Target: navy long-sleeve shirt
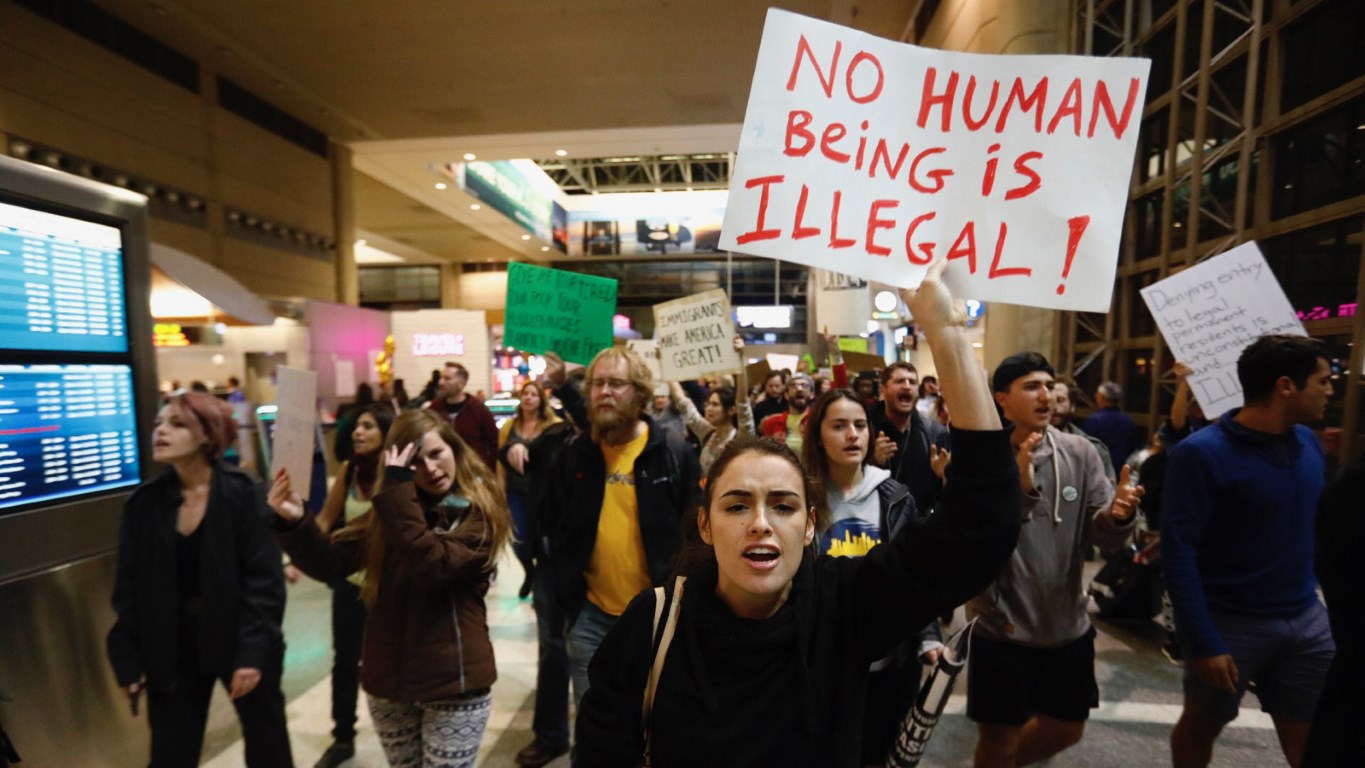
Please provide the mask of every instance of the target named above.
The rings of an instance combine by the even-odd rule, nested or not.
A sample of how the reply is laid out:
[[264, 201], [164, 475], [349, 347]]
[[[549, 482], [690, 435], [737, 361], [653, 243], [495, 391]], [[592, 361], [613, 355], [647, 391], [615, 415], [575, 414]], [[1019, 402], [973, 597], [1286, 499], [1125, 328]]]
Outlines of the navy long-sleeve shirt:
[[1164, 571], [1179, 630], [1193, 649], [1194, 658], [1207, 658], [1229, 652], [1210, 619], [1210, 612], [1286, 619], [1300, 614], [1316, 600], [1314, 566], [1314, 521], [1316, 506], [1324, 485], [1325, 463], [1322, 450], [1312, 430], [1300, 425], [1282, 436], [1253, 431], [1236, 422], [1233, 411], [1182, 441], [1170, 452], [1163, 503], [1162, 542]]

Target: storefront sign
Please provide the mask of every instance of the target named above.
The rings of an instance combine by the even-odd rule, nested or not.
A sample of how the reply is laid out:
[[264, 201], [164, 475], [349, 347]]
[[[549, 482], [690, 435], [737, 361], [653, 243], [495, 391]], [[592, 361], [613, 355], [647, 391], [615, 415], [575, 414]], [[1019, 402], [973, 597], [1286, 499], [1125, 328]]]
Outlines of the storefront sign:
[[412, 354], [416, 356], [457, 356], [465, 354], [465, 339], [463, 334], [441, 333], [417, 333], [413, 335]]
[[1241, 406], [1244, 400], [1235, 367], [1241, 351], [1259, 336], [1270, 334], [1306, 335], [1283, 290], [1254, 242], [1250, 242], [1142, 289], [1140, 293], [1176, 359], [1193, 368], [1189, 383], [1207, 417], [1213, 420], [1227, 410]]
[[554, 351], [566, 361], [587, 364], [597, 352], [613, 345], [613, 317], [616, 307], [617, 280], [513, 262], [509, 268], [506, 299], [504, 346], [536, 354]]
[[998, 56], [932, 50], [896, 43], [833, 24], [774, 9], [768, 12], [730, 190], [720, 248], [801, 263], [904, 287], [916, 286], [934, 259], [950, 259], [946, 280], [956, 295], [1043, 307], [1105, 312], [1109, 307], [1150, 61], [1142, 59], [1065, 56]]

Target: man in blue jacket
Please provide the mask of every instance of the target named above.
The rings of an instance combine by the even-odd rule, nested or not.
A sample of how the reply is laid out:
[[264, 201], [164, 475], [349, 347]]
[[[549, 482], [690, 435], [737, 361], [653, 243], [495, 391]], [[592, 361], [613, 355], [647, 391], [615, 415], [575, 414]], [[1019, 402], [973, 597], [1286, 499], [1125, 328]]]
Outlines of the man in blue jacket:
[[1262, 709], [1271, 715], [1289, 765], [1300, 765], [1311, 721], [1335, 650], [1325, 610], [1316, 596], [1314, 569], [1314, 514], [1324, 484], [1325, 458], [1316, 437], [1304, 424], [1321, 420], [1333, 389], [1326, 349], [1317, 340], [1296, 336], [1263, 336], [1243, 350], [1236, 367], [1246, 404], [1179, 443], [1171, 453], [1166, 479], [1162, 532], [1165, 573], [1186, 661], [1184, 711], [1171, 736], [1173, 766], [1207, 766], [1217, 734], [1237, 716], [1240, 700], [1249, 683], [1255, 681]]

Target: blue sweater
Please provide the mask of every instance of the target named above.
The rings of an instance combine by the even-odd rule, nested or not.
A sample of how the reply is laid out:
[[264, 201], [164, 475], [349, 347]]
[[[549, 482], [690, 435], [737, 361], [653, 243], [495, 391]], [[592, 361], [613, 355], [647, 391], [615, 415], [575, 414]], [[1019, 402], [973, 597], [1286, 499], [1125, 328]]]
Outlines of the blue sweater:
[[1253, 431], [1233, 421], [1234, 410], [1179, 443], [1170, 453], [1163, 503], [1162, 542], [1164, 572], [1181, 634], [1192, 647], [1196, 659], [1229, 653], [1209, 617], [1210, 612], [1268, 618], [1287, 618], [1299, 615], [1316, 601], [1313, 540], [1315, 509], [1324, 484], [1325, 464], [1322, 450], [1311, 430], [1299, 424], [1288, 434], [1276, 435]]

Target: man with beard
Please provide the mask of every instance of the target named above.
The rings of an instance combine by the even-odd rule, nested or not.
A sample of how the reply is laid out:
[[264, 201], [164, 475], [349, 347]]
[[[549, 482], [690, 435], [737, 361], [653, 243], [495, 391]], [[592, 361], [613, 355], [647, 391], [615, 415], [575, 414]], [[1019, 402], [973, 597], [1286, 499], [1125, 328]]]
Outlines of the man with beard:
[[991, 378], [994, 397], [1012, 431], [1023, 494], [1022, 525], [1018, 546], [992, 586], [967, 604], [968, 617], [978, 619], [971, 641], [968, 675], [968, 716], [978, 724], [976, 768], [1027, 765], [1049, 758], [1080, 741], [1090, 709], [1098, 706], [1098, 688], [1094, 671], [1094, 630], [1087, 612], [1088, 597], [1082, 588], [1084, 551], [1092, 544], [1111, 551], [1125, 543], [1134, 523], [1142, 488], [1128, 486], [1128, 468], [1123, 469], [1117, 492], [1104, 476], [1098, 453], [1088, 440], [1050, 428], [1054, 368], [1037, 352], [1021, 352], [1002, 360]]
[[1114, 465], [1107, 446], [1102, 440], [1087, 433], [1074, 423], [1073, 418], [1075, 405], [1072, 396], [1075, 390], [1075, 382], [1065, 377], [1056, 379], [1052, 392], [1052, 407], [1051, 424], [1056, 430], [1086, 438], [1098, 450], [1104, 465], [1106, 478], [1113, 484], [1116, 480]]
[[1314, 432], [1304, 425], [1321, 421], [1333, 390], [1327, 350], [1320, 341], [1300, 336], [1263, 336], [1242, 350], [1236, 370], [1245, 405], [1224, 413], [1216, 422], [1186, 438], [1172, 449], [1167, 472], [1162, 526], [1163, 564], [1185, 660], [1184, 709], [1171, 737], [1172, 761], [1177, 768], [1208, 765], [1214, 742], [1225, 725], [1237, 717], [1243, 692], [1254, 681], [1262, 709], [1271, 716], [1288, 764], [1301, 765], [1311, 723], [1335, 652], [1327, 614], [1316, 594], [1314, 527], [1316, 508], [1325, 483], [1325, 457]]
[[[581, 701], [588, 683], [588, 664], [604, 636], [638, 592], [667, 581], [680, 546], [680, 518], [695, 511], [701, 471], [695, 453], [673, 432], [659, 429], [644, 411], [653, 393], [652, 376], [645, 362], [629, 349], [611, 348], [598, 353], [588, 367], [584, 387], [588, 397], [589, 440], [578, 440], [562, 452], [549, 476], [553, 490], [547, 493], [541, 519], [549, 538], [550, 563], [567, 628], [566, 641], [575, 702]], [[563, 368], [547, 369], [556, 395], [569, 411], [577, 408], [582, 398], [572, 386], [566, 386]]]
[[893, 478], [909, 488], [916, 502], [916, 508], [927, 514], [935, 507], [942, 489], [942, 475], [948, 459], [948, 431], [936, 421], [925, 420], [916, 408], [918, 383], [917, 369], [909, 363], [898, 361], [883, 369], [880, 376], [881, 407], [872, 412], [875, 434], [874, 462], [890, 470]]
[[793, 375], [786, 385], [786, 399], [787, 407], [785, 411], [767, 416], [760, 424], [759, 430], [761, 435], [784, 441], [799, 456], [801, 452], [809, 407], [814, 393], [814, 382], [808, 375], [799, 373]]
[[465, 392], [469, 377], [468, 370], [458, 362], [447, 362], [440, 373], [437, 394], [424, 406], [443, 417], [478, 456], [495, 472], [497, 467], [498, 429], [489, 409], [478, 398], [472, 397]]

